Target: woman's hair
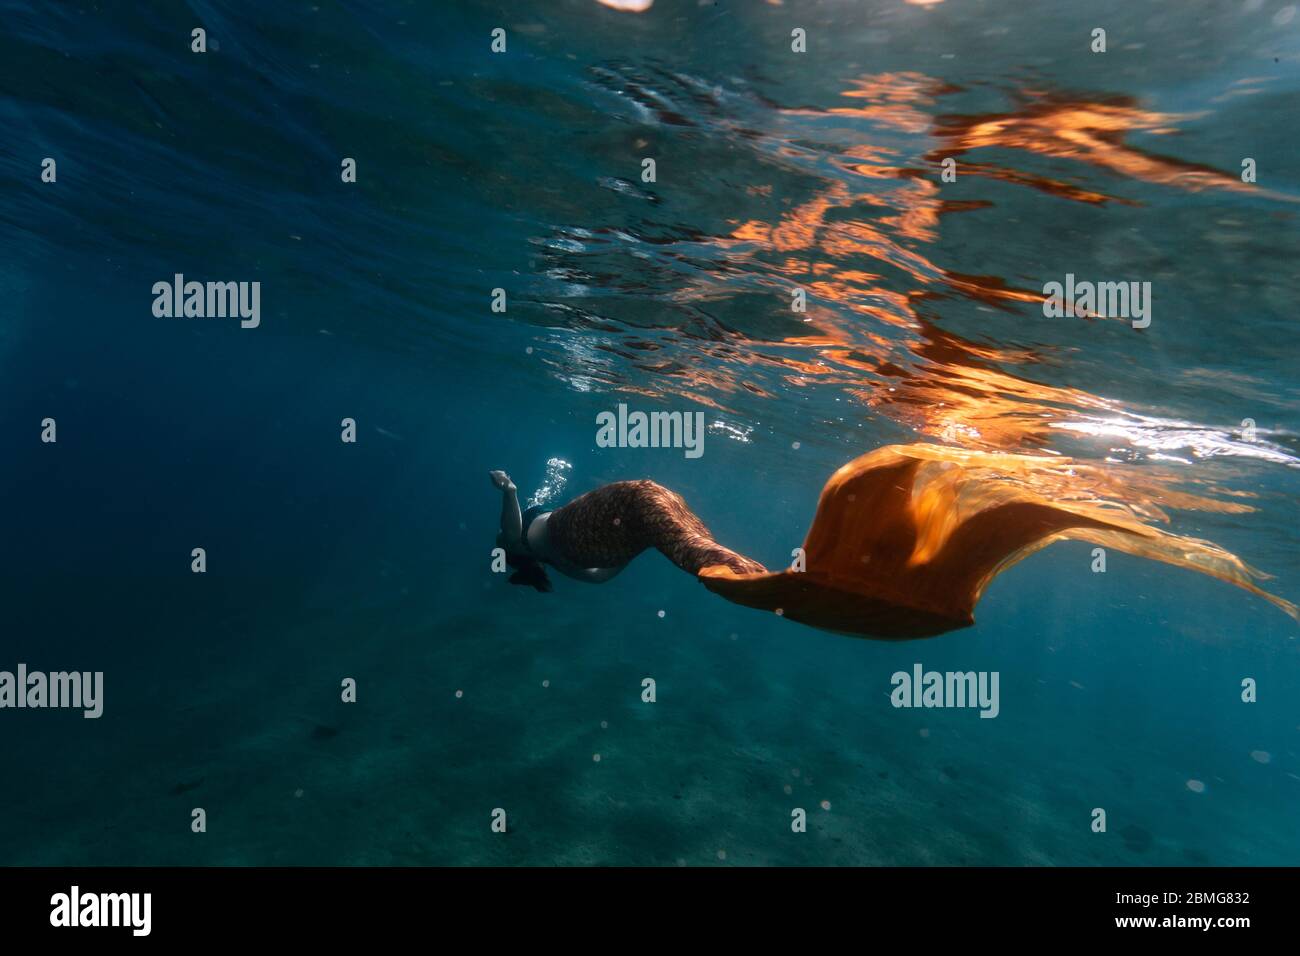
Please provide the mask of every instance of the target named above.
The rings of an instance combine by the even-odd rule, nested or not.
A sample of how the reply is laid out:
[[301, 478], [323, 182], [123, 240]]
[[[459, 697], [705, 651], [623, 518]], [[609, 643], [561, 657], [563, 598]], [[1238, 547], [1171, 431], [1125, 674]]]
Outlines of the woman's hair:
[[[542, 592], [551, 592], [552, 586], [543, 564], [530, 553], [515, 553], [506, 547], [506, 559], [509, 566], [516, 569], [509, 579], [510, 584], [529, 585]], [[545, 509], [538, 504], [530, 507], [522, 513], [522, 539], [526, 546], [529, 526], [536, 517], [543, 513]], [[502, 543], [499, 534], [498, 545]]]
[[534, 558], [526, 556], [513, 554], [507, 551], [506, 556], [507, 564], [511, 567], [516, 569], [509, 579], [509, 583], [517, 585], [530, 585], [541, 592], [552, 592], [552, 585], [542, 563]]

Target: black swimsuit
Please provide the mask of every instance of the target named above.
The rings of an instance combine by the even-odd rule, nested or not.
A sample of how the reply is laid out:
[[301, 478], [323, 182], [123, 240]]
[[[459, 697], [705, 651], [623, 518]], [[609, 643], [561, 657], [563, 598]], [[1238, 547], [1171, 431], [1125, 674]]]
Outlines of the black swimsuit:
[[530, 526], [536, 518], [548, 512], [540, 505], [535, 505], [525, 510], [521, 516], [522, 528], [520, 538], [522, 548], [525, 554], [537, 560], [542, 560], [541, 556], [535, 554], [529, 544], [528, 534]]

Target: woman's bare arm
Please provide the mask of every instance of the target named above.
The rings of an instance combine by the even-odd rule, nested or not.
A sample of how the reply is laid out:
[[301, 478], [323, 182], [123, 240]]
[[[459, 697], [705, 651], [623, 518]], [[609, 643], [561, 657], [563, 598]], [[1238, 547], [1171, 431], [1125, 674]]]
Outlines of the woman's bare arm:
[[522, 517], [517, 496], [517, 489], [515, 485], [504, 471], [496, 470], [490, 472], [490, 477], [494, 485], [503, 492], [500, 528], [503, 541], [506, 547], [516, 550], [522, 550]]

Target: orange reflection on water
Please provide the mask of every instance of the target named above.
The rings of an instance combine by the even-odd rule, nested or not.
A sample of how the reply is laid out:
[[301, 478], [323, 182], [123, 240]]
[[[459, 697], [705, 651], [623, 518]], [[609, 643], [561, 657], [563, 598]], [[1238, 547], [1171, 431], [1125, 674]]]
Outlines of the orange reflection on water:
[[[988, 335], [1006, 334], [1006, 316], [1037, 314], [1045, 295], [997, 275], [970, 274], [943, 263], [943, 217], [992, 207], [986, 198], [943, 199], [941, 161], [961, 156], [960, 176], [982, 177], [1088, 205], [1139, 203], [1102, 185], [1108, 176], [1181, 190], [1255, 191], [1232, 173], [1146, 151], [1126, 142], [1132, 135], [1168, 135], [1193, 116], [1147, 111], [1130, 98], [1021, 93], [1022, 104], [1006, 112], [971, 115], [939, 114], [939, 103], [962, 90], [915, 71], [858, 77], [841, 94], [847, 106], [777, 110], [782, 123], [802, 132], [811, 118], [808, 136], [765, 134], [770, 156], [782, 170], [807, 170], [807, 176], [746, 184], [745, 214], [719, 235], [692, 235], [679, 254], [711, 266], [675, 272], [671, 302], [715, 316], [720, 342], [679, 334], [676, 363], [635, 357], [634, 367], [659, 373], [649, 389], [687, 395], [718, 408], [730, 393], [780, 397], [784, 388], [831, 388], [931, 439], [985, 451], [1043, 450], [1058, 445], [1063, 430], [1083, 422], [1122, 422], [1125, 408], [1085, 389], [1043, 380], [1068, 378], [1068, 351], [1040, 345], [989, 343], [941, 326], [936, 303], [955, 300], [991, 315]], [[1165, 506], [1233, 511], [1251, 510], [1249, 504], [1219, 502], [1207, 495], [1175, 492], [1172, 470], [1111, 467], [1117, 485], [1106, 490], [1149, 519], [1162, 519]], [[1043, 174], [1036, 156], [1079, 163], [1077, 182]], [[770, 304], [799, 290], [807, 295], [803, 314]], [[873, 127], [889, 130], [888, 144], [861, 142]], [[981, 161], [984, 148], [1000, 151], [996, 162]], [[827, 115], [847, 121], [828, 130]]]
[[865, 76], [857, 80], [842, 96], [854, 100], [866, 100], [865, 104], [846, 107], [833, 107], [827, 111], [832, 114], [852, 116], [869, 120], [907, 132], [924, 133], [931, 129], [932, 117], [926, 108], [934, 105], [939, 97], [960, 89], [916, 72], [897, 72]]
[[[1012, 113], [938, 117], [932, 133], [944, 143], [925, 158], [937, 162], [981, 148], [1017, 149], [1040, 155], [1082, 162], [1132, 179], [1193, 191], [1214, 188], [1236, 191], [1253, 191], [1255, 186], [1242, 183], [1238, 176], [1207, 166], [1149, 152], [1124, 143], [1127, 133], [1142, 132], [1157, 135], [1172, 134], [1178, 122], [1203, 115], [1167, 114], [1141, 109], [1131, 97], [1111, 97], [1098, 101], [1044, 95]], [[1113, 198], [1061, 182], [994, 165], [963, 163], [961, 170], [1029, 186], [1079, 201], [1098, 202]]]
[[[955, 296], [1003, 311], [1043, 303], [1042, 292], [1014, 287], [998, 276], [964, 274], [941, 266], [921, 250], [939, 241], [942, 216], [992, 204], [976, 200], [962, 204], [942, 201], [936, 172], [904, 169], [893, 149], [857, 143], [840, 151], [836, 164], [846, 175], [770, 221], [751, 219], [738, 223], [726, 243], [733, 263], [744, 263], [808, 292], [807, 330], [781, 339], [784, 346], [815, 351], [815, 364], [764, 353], [763, 362], [777, 361], [796, 374], [842, 385], [848, 393], [928, 436], [994, 450], [1049, 446], [1056, 426], [1084, 412], [1095, 414], [1115, 411], [1106, 399], [1079, 389], [1036, 382], [1031, 372], [1042, 358], [1033, 348], [982, 346], [937, 327], [917, 309], [927, 300]], [[1124, 177], [1186, 190], [1249, 188], [1234, 176], [1211, 167], [1149, 153], [1123, 142], [1129, 133], [1167, 134], [1188, 117], [1145, 110], [1129, 98], [1050, 98], [1029, 93], [1029, 102], [1011, 113], [933, 117], [935, 103], [958, 89], [916, 72], [878, 74], [857, 79], [843, 94], [854, 105], [827, 110], [906, 132], [925, 132], [943, 144], [923, 156], [931, 164], [988, 147], [1072, 160]], [[1095, 189], [1012, 167], [963, 161], [960, 169], [1083, 203], [1135, 202]], [[876, 183], [891, 180], [897, 185], [883, 190]], [[798, 117], [809, 110], [784, 111]]]

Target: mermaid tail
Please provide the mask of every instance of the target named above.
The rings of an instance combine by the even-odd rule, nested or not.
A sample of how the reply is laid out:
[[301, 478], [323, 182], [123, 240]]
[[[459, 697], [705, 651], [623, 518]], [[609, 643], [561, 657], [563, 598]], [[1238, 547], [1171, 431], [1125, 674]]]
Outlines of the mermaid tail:
[[885, 639], [905, 639], [932, 636], [974, 624], [974, 608], [990, 581], [1000, 572], [1056, 540], [1081, 540], [1207, 574], [1263, 597], [1299, 621], [1297, 606], [1262, 590], [1253, 581], [1265, 576], [1211, 542], [1168, 534], [1144, 524], [1121, 506], [1084, 493], [1096, 470], [1068, 459], [971, 452], [940, 446], [885, 446], [837, 470], [824, 487], [805, 545], [806, 570], [741, 574], [726, 566], [704, 567], [698, 575], [707, 588], [738, 604], [780, 612], [786, 617], [827, 630]]
[[617, 482], [588, 493], [552, 513], [547, 522], [551, 545], [577, 567], [621, 566], [649, 547], [655, 547], [681, 568], [697, 575], [707, 588], [736, 603], [780, 613], [787, 618], [827, 630], [882, 639], [905, 639], [932, 636], [974, 624], [974, 608], [991, 579], [1014, 563], [1057, 540], [1081, 540], [1207, 574], [1261, 596], [1300, 621], [1296, 606], [1259, 588], [1253, 581], [1265, 576], [1211, 542], [1168, 534], [1144, 523], [1134, 510], [1107, 499], [1104, 493], [1117, 491], [1102, 470], [1064, 458], [968, 452], [939, 445], [887, 446], [856, 459], [833, 474], [825, 486], [804, 545], [806, 570], [769, 572], [762, 565], [719, 544], [679, 495], [651, 481]]
[[681, 496], [651, 480], [614, 482], [587, 493], [552, 513], [547, 521], [550, 545], [576, 567], [594, 568], [620, 567], [649, 547], [655, 547], [680, 568], [696, 575], [705, 567], [723, 568], [736, 573], [763, 573], [766, 569], [759, 563], [717, 544], [703, 522], [690, 510]]

